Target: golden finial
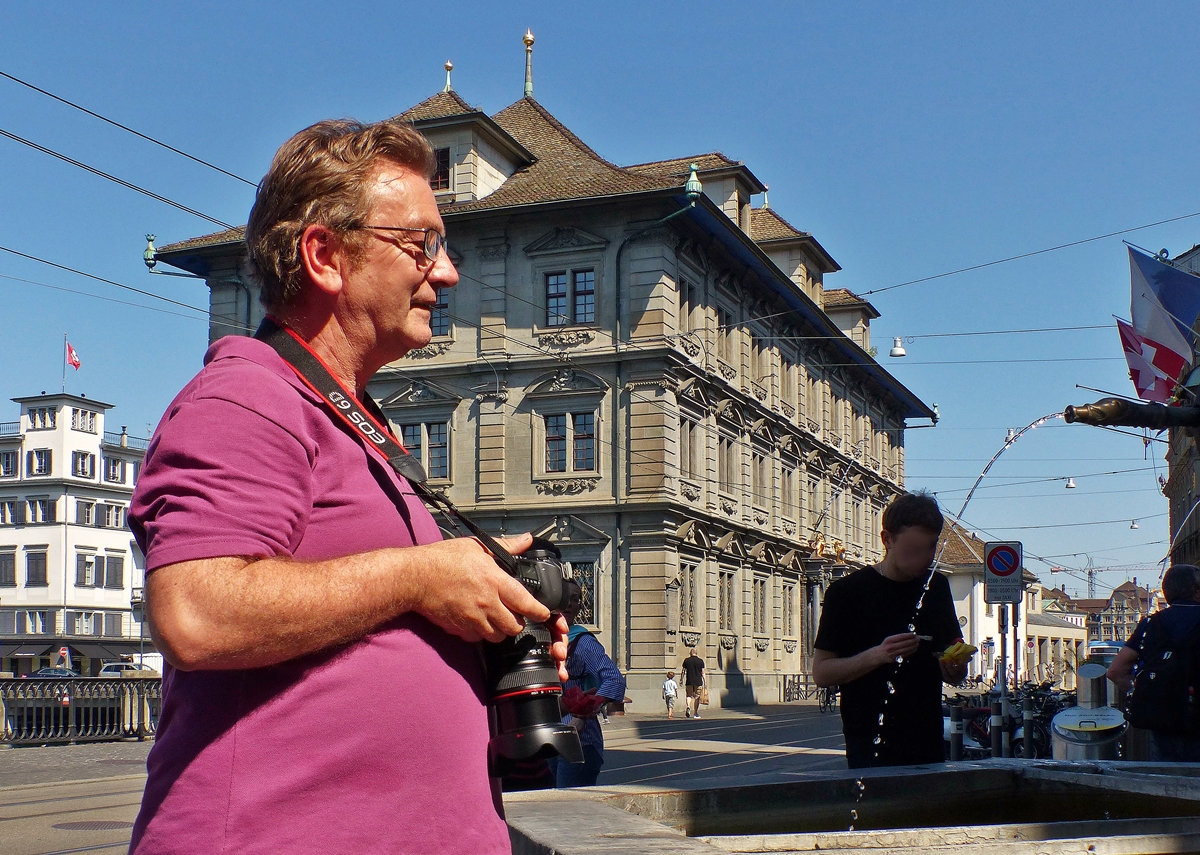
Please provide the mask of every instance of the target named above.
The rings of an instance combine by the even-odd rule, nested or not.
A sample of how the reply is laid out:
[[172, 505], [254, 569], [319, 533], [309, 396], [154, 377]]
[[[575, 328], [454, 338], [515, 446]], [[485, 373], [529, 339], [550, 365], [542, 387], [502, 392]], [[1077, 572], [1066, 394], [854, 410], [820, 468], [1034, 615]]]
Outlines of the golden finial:
[[531, 30], [528, 29], [522, 40], [525, 46], [526, 58], [524, 95], [531, 98], [533, 94], [532, 69], [532, 47], [535, 40]]

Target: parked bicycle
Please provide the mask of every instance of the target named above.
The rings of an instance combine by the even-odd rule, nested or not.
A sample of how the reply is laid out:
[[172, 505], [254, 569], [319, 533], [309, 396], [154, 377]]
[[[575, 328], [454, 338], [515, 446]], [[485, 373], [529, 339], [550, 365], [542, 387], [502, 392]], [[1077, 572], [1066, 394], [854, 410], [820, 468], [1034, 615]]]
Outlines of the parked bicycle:
[[832, 712], [837, 709], [838, 686], [821, 688], [818, 698], [819, 709], [821, 713]]

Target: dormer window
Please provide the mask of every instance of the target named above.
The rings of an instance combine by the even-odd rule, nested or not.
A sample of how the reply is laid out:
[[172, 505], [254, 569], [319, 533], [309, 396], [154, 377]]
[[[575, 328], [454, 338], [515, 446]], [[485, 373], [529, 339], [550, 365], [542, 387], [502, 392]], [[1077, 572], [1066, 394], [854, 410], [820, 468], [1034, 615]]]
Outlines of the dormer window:
[[435, 159], [435, 170], [431, 180], [431, 187], [436, 192], [450, 190], [450, 148], [437, 148], [434, 153]]

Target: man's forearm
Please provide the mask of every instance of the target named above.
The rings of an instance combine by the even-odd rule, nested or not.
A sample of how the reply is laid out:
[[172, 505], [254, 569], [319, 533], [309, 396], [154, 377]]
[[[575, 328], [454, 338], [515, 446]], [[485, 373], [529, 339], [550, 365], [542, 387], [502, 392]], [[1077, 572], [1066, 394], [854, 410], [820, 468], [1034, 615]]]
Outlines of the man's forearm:
[[281, 558], [255, 560], [232, 557], [183, 562], [153, 570], [147, 581], [148, 608], [155, 639], [169, 662], [183, 670], [225, 669], [261, 667], [355, 640], [396, 616], [416, 610], [444, 629], [472, 641], [486, 636], [494, 640], [521, 627], [510, 608], [529, 605], [533, 599], [499, 568], [474, 540], [461, 540], [413, 547], [383, 549], [314, 563]]
[[820, 651], [814, 660], [813, 671], [814, 681], [822, 688], [841, 685], [852, 682], [876, 670], [882, 663], [878, 661], [878, 656], [875, 647], [849, 657], [836, 657], [831, 654], [821, 655]]

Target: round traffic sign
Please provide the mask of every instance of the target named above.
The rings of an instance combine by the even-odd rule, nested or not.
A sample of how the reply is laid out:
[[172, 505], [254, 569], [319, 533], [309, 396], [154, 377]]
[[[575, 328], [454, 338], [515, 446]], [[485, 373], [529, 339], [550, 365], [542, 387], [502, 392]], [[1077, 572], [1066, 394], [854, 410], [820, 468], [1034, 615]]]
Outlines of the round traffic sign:
[[987, 560], [990, 572], [998, 576], [1005, 577], [1009, 576], [1018, 570], [1020, 562], [1017, 552], [1013, 547], [1003, 544], [994, 548], [989, 554]]

